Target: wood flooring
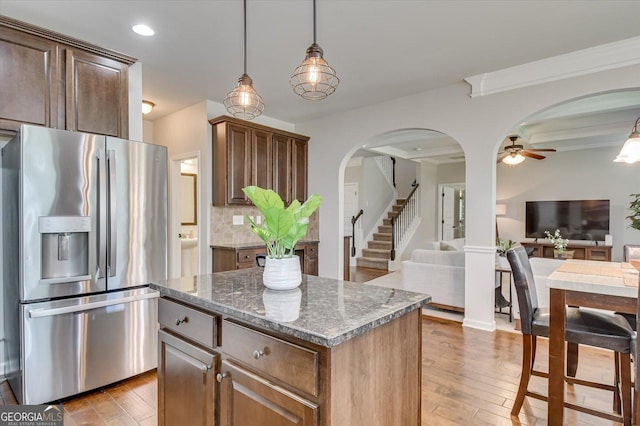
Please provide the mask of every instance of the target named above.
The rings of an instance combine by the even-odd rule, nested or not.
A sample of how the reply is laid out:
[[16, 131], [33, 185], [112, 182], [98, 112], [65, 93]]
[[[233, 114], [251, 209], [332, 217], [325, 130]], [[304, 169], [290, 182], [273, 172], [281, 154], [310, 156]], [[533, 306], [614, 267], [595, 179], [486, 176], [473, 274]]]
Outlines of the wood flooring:
[[[546, 403], [527, 397], [519, 418], [510, 418], [510, 412], [518, 385], [522, 355], [522, 336], [518, 333], [499, 331], [492, 333], [462, 327], [460, 323], [423, 316], [422, 426], [473, 425], [546, 425]], [[150, 372], [97, 391], [64, 401], [65, 426], [88, 424], [93, 425], [156, 425], [156, 372]], [[577, 377], [611, 383], [613, 375], [613, 356], [607, 351], [581, 347]], [[611, 393], [577, 386], [568, 386], [567, 399], [606, 409], [611, 406]], [[565, 409], [565, 424], [582, 426], [619, 425], [617, 423]], [[546, 369], [548, 344], [546, 339], [539, 339], [536, 367]], [[5, 381], [0, 386], [0, 404], [15, 404], [15, 400], [8, 385]], [[546, 393], [546, 380], [535, 376], [532, 380], [535, 390]]]

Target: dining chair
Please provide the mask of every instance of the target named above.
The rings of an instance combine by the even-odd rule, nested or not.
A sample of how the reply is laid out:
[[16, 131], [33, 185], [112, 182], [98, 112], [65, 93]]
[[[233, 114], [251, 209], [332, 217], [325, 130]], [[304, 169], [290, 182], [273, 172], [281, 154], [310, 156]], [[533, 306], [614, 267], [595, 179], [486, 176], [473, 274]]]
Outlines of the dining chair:
[[[635, 343], [634, 332], [625, 318], [619, 315], [581, 309], [574, 307], [566, 307], [565, 342], [613, 350], [617, 362], [613, 385], [598, 383], [565, 376], [565, 383], [582, 385], [613, 391], [613, 413], [600, 411], [577, 404], [565, 402], [565, 407], [601, 417], [622, 422], [625, 426], [631, 424], [632, 413], [631, 400], [631, 377], [630, 354]], [[521, 378], [515, 401], [511, 412], [511, 416], [518, 416], [526, 396], [546, 401], [548, 396], [528, 390], [529, 381], [532, 375], [548, 378], [548, 373], [534, 369], [537, 337], [549, 337], [549, 312], [538, 307], [534, 278], [526, 251], [523, 247], [514, 247], [507, 252], [507, 257], [511, 265], [521, 317], [521, 329], [523, 336], [523, 356]]]

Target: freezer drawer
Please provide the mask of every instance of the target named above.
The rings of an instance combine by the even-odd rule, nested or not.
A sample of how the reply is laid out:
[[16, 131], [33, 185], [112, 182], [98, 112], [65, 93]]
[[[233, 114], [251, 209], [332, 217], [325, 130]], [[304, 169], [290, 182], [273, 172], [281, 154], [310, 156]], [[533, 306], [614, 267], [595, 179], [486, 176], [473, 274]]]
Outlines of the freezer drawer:
[[109, 384], [155, 368], [157, 364], [157, 299], [159, 295], [156, 291], [148, 288], [138, 289], [64, 300], [21, 305], [21, 318], [23, 331], [22, 346], [22, 395], [16, 395], [20, 404], [39, 404], [63, 398]]

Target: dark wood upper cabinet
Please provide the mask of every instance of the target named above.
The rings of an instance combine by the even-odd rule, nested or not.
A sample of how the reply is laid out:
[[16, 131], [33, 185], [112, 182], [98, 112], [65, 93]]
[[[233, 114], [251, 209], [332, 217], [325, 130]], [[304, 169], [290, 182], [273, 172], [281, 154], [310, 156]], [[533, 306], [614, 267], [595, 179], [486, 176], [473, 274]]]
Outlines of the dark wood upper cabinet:
[[307, 184], [307, 149], [308, 137], [224, 116], [209, 120], [213, 127], [213, 204], [218, 206], [233, 205], [246, 205], [250, 203], [241, 190], [244, 186], [254, 185], [275, 190], [287, 204], [297, 197], [302, 202], [306, 200]]
[[15, 131], [23, 123], [127, 138], [129, 110], [128, 99], [128, 68], [136, 59], [73, 38], [4, 16], [0, 16], [0, 71], [0, 129]]
[[291, 171], [292, 189], [291, 200], [296, 199], [302, 203], [307, 199], [307, 171], [308, 167], [307, 163], [308, 159], [307, 148], [307, 140], [294, 139], [292, 143], [292, 162]]
[[228, 197], [226, 201], [229, 204], [248, 204], [250, 203], [241, 189], [252, 184], [251, 178], [252, 174], [251, 167], [251, 154], [250, 129], [232, 124], [228, 124], [227, 158], [228, 169], [227, 170], [227, 191]]
[[58, 77], [60, 70], [58, 45], [50, 40], [43, 39], [8, 28], [0, 26], [0, 63], [2, 63], [0, 82], [0, 129], [15, 130], [23, 123], [39, 125], [50, 127], [63, 127], [64, 123], [58, 123]]
[[288, 202], [291, 200], [291, 138], [277, 134], [273, 134], [272, 138], [273, 150], [273, 190], [280, 195], [282, 199]]
[[261, 130], [254, 130], [251, 131], [252, 137], [252, 142], [251, 146], [252, 152], [252, 184], [264, 188], [273, 188], [273, 182], [272, 137], [271, 133]]
[[66, 48], [66, 129], [101, 134], [124, 138], [128, 138], [128, 65], [90, 53]]

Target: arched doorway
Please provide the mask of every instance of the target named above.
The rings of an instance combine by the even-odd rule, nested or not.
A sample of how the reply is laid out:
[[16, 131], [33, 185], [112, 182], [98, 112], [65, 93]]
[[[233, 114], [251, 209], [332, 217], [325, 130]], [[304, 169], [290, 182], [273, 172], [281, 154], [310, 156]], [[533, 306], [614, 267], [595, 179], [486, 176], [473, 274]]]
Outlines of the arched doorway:
[[[403, 230], [405, 234], [394, 247], [395, 259], [382, 264], [386, 272], [398, 271], [402, 260], [409, 258], [412, 250], [419, 246], [424, 248], [426, 243], [440, 240], [442, 224], [442, 207], [439, 195], [443, 186], [457, 185], [457, 195], [463, 194], [465, 170], [464, 152], [456, 140], [440, 132], [427, 129], [398, 129], [375, 136], [349, 154], [344, 173], [344, 235], [351, 239], [345, 248], [344, 265], [350, 265], [352, 279], [367, 281], [357, 274], [359, 265], [365, 268], [369, 267], [368, 257], [380, 255], [386, 243], [374, 241], [390, 226], [389, 215], [401, 207], [407, 197], [415, 202], [416, 220], [407, 219]], [[458, 204], [457, 217], [464, 217], [464, 212], [460, 212]], [[351, 218], [358, 218], [352, 227]]]

